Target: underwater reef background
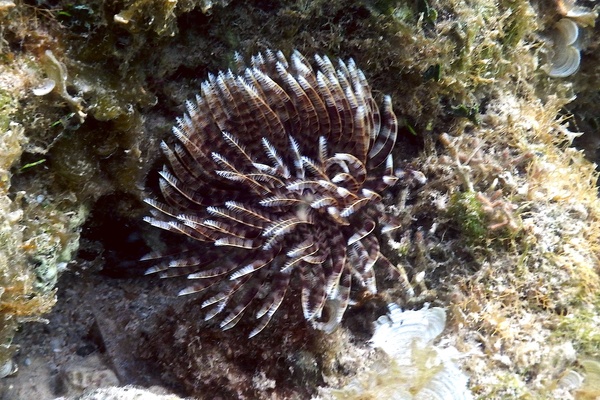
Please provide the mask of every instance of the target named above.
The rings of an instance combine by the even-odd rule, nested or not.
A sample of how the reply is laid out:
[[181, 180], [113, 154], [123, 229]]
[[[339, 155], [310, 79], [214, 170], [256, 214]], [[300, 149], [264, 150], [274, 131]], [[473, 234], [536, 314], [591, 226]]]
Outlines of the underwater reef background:
[[[0, 1], [0, 347], [1, 399], [108, 398], [178, 398], [320, 399], [443, 398], [449, 389], [456, 398], [504, 399], [525, 398], [595, 399], [600, 395], [600, 296], [598, 173], [600, 59], [595, 1], [531, 0], [465, 1], [451, 0], [178, 1], [146, 0], [79, 1]], [[358, 293], [337, 330], [330, 334], [310, 328], [302, 316], [298, 286], [286, 297], [266, 329], [250, 340], [245, 320], [226, 332], [205, 318], [200, 295], [176, 296], [186, 285], [186, 278], [162, 280], [145, 272], [150, 265], [139, 261], [144, 254], [182, 244], [177, 237], [143, 223], [150, 210], [143, 200], [160, 194], [159, 173], [166, 160], [160, 149], [161, 140], [171, 141], [171, 128], [211, 73], [236, 69], [236, 52], [246, 59], [267, 49], [279, 49], [287, 56], [297, 49], [311, 61], [314, 54], [326, 55], [332, 60], [352, 58], [365, 75], [378, 103], [389, 94], [399, 125], [393, 160], [423, 174], [427, 180], [422, 186], [393, 188], [382, 199], [382, 209], [402, 226], [378, 237], [382, 252], [400, 274], [377, 273], [377, 294]]]

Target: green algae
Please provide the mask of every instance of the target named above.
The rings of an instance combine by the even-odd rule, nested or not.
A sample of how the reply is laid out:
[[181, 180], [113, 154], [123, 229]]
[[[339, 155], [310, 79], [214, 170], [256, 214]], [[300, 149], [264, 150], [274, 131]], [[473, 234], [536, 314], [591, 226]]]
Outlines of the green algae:
[[483, 244], [486, 240], [489, 231], [486, 219], [481, 202], [477, 197], [477, 194], [473, 192], [457, 192], [451, 197], [448, 212], [453, 221], [458, 225], [460, 233], [464, 236], [466, 242], [472, 244]]

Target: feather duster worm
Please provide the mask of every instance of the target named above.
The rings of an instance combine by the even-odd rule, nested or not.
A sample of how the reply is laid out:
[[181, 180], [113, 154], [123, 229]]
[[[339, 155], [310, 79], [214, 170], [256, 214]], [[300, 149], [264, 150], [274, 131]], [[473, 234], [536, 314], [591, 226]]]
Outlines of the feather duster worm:
[[211, 76], [201, 86], [201, 95], [186, 103], [187, 112], [173, 128], [175, 145], [160, 144], [169, 164], [160, 173], [160, 188], [165, 202], [147, 199], [154, 210], [145, 220], [156, 227], [214, 245], [210, 251], [186, 250], [174, 255], [152, 254], [144, 258], [160, 260], [146, 273], [160, 273], [163, 277], [186, 275], [193, 283], [179, 294], [207, 291], [202, 306], [209, 308], [205, 319], [222, 316], [221, 329], [232, 328], [248, 309], [257, 321], [250, 338], [265, 328], [280, 305], [292, 280], [299, 280], [301, 302], [304, 316], [315, 328], [330, 331], [338, 325], [349, 303], [352, 285], [358, 285], [372, 293], [377, 291], [373, 268], [378, 260], [388, 261], [381, 255], [378, 239], [373, 232], [377, 229], [385, 231], [398, 227], [374, 205], [381, 201], [380, 192], [412, 173], [393, 169], [391, 153], [396, 140], [397, 124], [389, 96], [384, 97], [382, 110], [378, 108], [365, 77], [352, 60], [339, 63], [337, 69], [326, 56], [315, 56], [317, 70], [297, 51], [287, 61], [281, 52], [267, 51], [252, 58], [247, 68], [238, 56], [239, 76], [227, 71]]

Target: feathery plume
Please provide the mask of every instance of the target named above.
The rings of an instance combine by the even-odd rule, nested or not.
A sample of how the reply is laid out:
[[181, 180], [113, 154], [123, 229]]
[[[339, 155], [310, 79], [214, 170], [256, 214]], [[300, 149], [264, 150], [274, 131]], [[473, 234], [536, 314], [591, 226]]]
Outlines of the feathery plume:
[[315, 56], [316, 69], [296, 50], [287, 61], [281, 52], [268, 50], [253, 57], [249, 66], [244, 66], [239, 56], [240, 71], [237, 75], [229, 71], [211, 75], [201, 86], [201, 95], [186, 103], [187, 112], [173, 128], [175, 145], [160, 144], [169, 164], [160, 173], [160, 188], [165, 202], [147, 199], [153, 214], [144, 219], [156, 227], [214, 245], [209, 252], [189, 250], [173, 255], [154, 254], [145, 258], [159, 260], [147, 273], [159, 273], [164, 277], [187, 275], [192, 283], [179, 294], [207, 291], [202, 306], [208, 308], [206, 319], [223, 316], [220, 325], [224, 330], [235, 326], [247, 310], [251, 310], [257, 322], [250, 338], [264, 329], [280, 306], [292, 279], [300, 281], [303, 315], [315, 328], [330, 331], [338, 325], [350, 301], [351, 285], [356, 284], [375, 294], [376, 290], [374, 267], [378, 260], [384, 260], [375, 232], [377, 228], [391, 230], [393, 224], [388, 216], [381, 216], [376, 205], [383, 190], [410, 175], [405, 171], [394, 171], [391, 153], [396, 140], [397, 124], [389, 96], [385, 96], [381, 110], [377, 106], [363, 72], [350, 60], [335, 67], [327, 56]]

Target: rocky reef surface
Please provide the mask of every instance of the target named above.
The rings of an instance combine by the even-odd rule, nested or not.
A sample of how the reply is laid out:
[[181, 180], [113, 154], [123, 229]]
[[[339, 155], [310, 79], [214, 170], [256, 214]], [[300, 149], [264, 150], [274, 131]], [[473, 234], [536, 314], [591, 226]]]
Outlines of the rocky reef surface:
[[[449, 390], [458, 398], [504, 399], [521, 398], [593, 399], [600, 395], [600, 311], [599, 216], [597, 160], [600, 70], [595, 1], [511, 0], [467, 2], [450, 0], [178, 1], [145, 0], [87, 1], [6, 1], [0, 1], [0, 350], [0, 399], [216, 398], [281, 399], [443, 398]], [[378, 294], [357, 293], [340, 326], [330, 334], [310, 328], [301, 314], [299, 286], [293, 287], [266, 329], [250, 340], [243, 319], [237, 328], [224, 331], [205, 318], [200, 295], [177, 296], [186, 279], [161, 279], [143, 273], [150, 265], [139, 261], [144, 254], [179, 244], [179, 239], [142, 222], [149, 210], [143, 199], [159, 197], [159, 172], [166, 161], [159, 143], [170, 138], [172, 126], [209, 75], [236, 68], [236, 52], [246, 59], [267, 49], [279, 49], [288, 57], [295, 48], [309, 58], [314, 54], [354, 61], [364, 72], [378, 102], [389, 93], [399, 126], [394, 161], [424, 174], [425, 184], [391, 190], [381, 200], [386, 213], [401, 222], [401, 228], [380, 236], [381, 251], [400, 273], [376, 272]], [[404, 345], [388, 346], [391, 337]]]

